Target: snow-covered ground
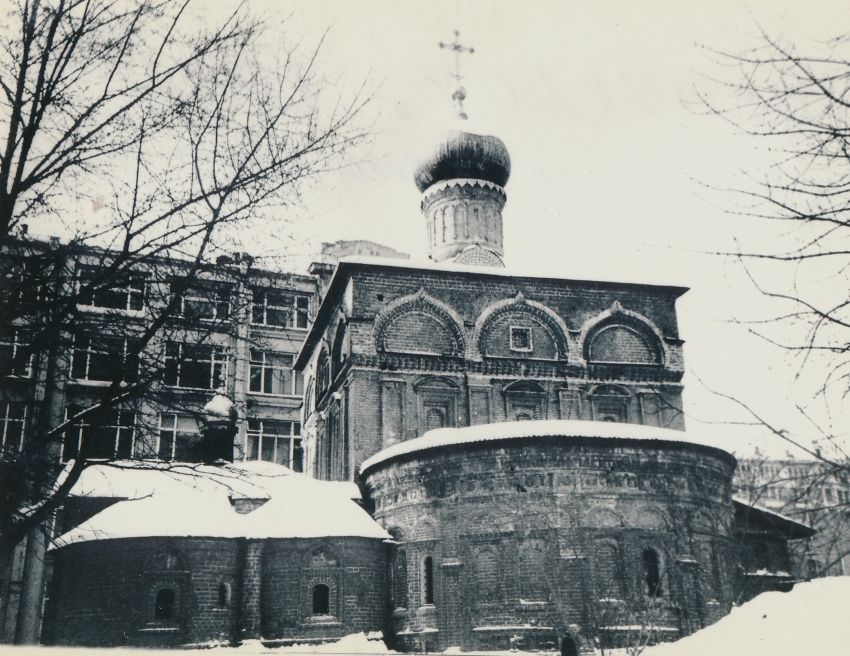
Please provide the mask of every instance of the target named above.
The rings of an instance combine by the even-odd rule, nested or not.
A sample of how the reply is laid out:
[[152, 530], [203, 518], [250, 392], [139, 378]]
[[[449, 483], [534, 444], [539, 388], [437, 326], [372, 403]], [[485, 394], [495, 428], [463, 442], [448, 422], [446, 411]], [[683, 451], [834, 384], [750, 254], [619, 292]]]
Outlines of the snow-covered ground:
[[645, 651], [645, 656], [806, 656], [813, 654], [820, 656], [838, 656], [850, 653], [850, 577], [831, 577], [798, 584], [788, 593], [775, 592], [765, 593], [738, 608], [714, 625], [676, 642], [656, 646]]
[[[642, 656], [807, 656], [814, 653], [820, 656], [843, 656], [850, 653], [850, 577], [833, 577], [799, 584], [789, 593], [766, 593], [738, 608], [716, 624], [679, 641], [645, 649]], [[303, 645], [281, 648], [265, 648], [258, 642], [249, 642], [238, 648], [217, 647], [201, 651], [199, 655], [218, 656], [297, 656], [301, 654], [350, 654], [384, 656], [395, 653], [386, 648], [379, 634], [361, 634], [349, 635], [334, 643], [316, 646]], [[6, 656], [90, 656], [95, 653], [99, 656], [187, 656], [187, 650], [164, 650], [65, 648], [43, 647], [11, 647], [4, 645], [1, 652]], [[494, 656], [531, 656], [534, 652], [472, 652]], [[611, 656], [626, 656], [624, 649], [606, 652]], [[459, 654], [464, 653], [453, 647], [446, 653]]]

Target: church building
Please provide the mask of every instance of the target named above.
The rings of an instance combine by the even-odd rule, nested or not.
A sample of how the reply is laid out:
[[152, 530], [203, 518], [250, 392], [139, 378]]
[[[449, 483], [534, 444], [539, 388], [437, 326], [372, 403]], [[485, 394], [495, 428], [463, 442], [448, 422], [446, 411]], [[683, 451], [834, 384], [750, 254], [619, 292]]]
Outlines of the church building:
[[811, 535], [809, 527], [731, 497], [736, 458], [708, 438], [687, 433], [682, 412], [683, 342], [677, 327], [676, 300], [687, 290], [678, 286], [527, 275], [505, 269], [502, 219], [511, 164], [508, 150], [498, 137], [454, 129], [437, 142], [414, 174], [429, 239], [428, 262], [356, 256], [319, 269], [322, 298], [294, 366], [305, 374], [302, 426], [304, 474], [269, 462], [198, 465], [183, 479], [170, 467], [89, 472], [77, 499], [110, 498], [117, 501], [78, 518], [54, 548], [55, 581], [46, 610], [45, 635], [57, 644], [183, 645], [257, 638], [269, 645], [327, 641], [355, 631], [378, 631], [398, 650], [548, 649], [567, 654], [592, 653], [594, 645], [669, 640], [694, 632], [728, 613], [732, 605], [763, 590], [790, 587], [787, 541]]

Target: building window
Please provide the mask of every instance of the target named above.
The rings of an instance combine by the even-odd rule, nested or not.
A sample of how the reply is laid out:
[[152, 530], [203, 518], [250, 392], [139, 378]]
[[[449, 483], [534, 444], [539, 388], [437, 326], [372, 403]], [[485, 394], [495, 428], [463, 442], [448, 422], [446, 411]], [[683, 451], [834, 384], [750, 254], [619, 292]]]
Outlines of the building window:
[[277, 354], [251, 349], [250, 354], [249, 392], [278, 395], [296, 395], [300, 396], [303, 392], [303, 377], [301, 373], [292, 370], [293, 356], [286, 354]]
[[182, 317], [190, 320], [221, 321], [229, 318], [231, 309], [229, 290], [215, 287], [190, 287], [181, 294], [179, 301], [179, 312]]
[[11, 326], [0, 327], [0, 375], [9, 375], [30, 377], [33, 357], [28, 343], [22, 338], [21, 331]]
[[314, 615], [325, 615], [329, 614], [330, 606], [330, 590], [328, 586], [324, 584], [318, 584], [313, 587], [312, 596], [312, 611]]
[[74, 340], [71, 373], [71, 377], [76, 380], [97, 381], [113, 381], [117, 379], [128, 381], [134, 381], [138, 375], [138, 360], [137, 345], [133, 340], [122, 337], [99, 335], [95, 337], [83, 334], [75, 334]]
[[193, 446], [200, 440], [200, 432], [197, 420], [193, 416], [173, 413], [161, 413], [159, 420], [159, 439], [157, 449], [157, 456], [163, 460], [169, 461], [174, 460], [181, 461], [192, 460]]
[[591, 400], [594, 419], [598, 421], [628, 422], [628, 410], [630, 398], [628, 391], [620, 387], [609, 385], [603, 385], [595, 389], [591, 396]]
[[317, 364], [316, 375], [316, 396], [317, 402], [321, 397], [321, 396], [330, 384], [330, 373], [329, 360], [327, 351], [323, 351], [320, 356]]
[[229, 583], [225, 582], [220, 582], [218, 588], [218, 608], [226, 608], [230, 606], [231, 602], [231, 588]]
[[175, 604], [175, 591], [170, 588], [162, 588], [157, 591], [155, 599], [154, 610], [154, 620], [169, 620], [174, 618]]
[[653, 549], [645, 549], [642, 554], [647, 595], [651, 597], [660, 597], [662, 593], [660, 575], [660, 565], [658, 553]]
[[127, 274], [121, 281], [112, 281], [107, 273], [102, 280], [98, 280], [99, 270], [85, 268], [77, 272], [78, 305], [115, 309], [139, 311], [143, 309], [145, 298], [145, 288], [146, 284], [144, 276], [140, 274]]
[[309, 295], [281, 292], [270, 290], [253, 290], [252, 323], [256, 324], [281, 327], [300, 328], [307, 329], [308, 323]]
[[4, 301], [20, 301], [23, 307], [31, 308], [47, 300], [47, 282], [54, 269], [51, 255], [42, 253], [4, 262], [4, 284], [0, 286], [0, 292]]
[[[66, 461], [81, 456], [87, 459], [125, 459], [133, 456], [135, 429], [135, 412], [111, 409], [92, 412], [76, 420], [65, 430], [62, 449], [62, 460]], [[66, 421], [81, 412], [82, 408], [73, 405], [66, 408]]]
[[26, 415], [26, 405], [22, 403], [8, 402], [0, 403], [0, 422], [2, 422], [2, 426], [0, 426], [0, 446], [4, 449], [12, 449], [21, 450], [23, 446]]
[[183, 388], [216, 389], [225, 385], [227, 374], [227, 356], [224, 348], [207, 344], [194, 344], [169, 342], [166, 346], [165, 368], [163, 380], [165, 385]]
[[510, 326], [510, 349], [513, 351], [527, 352], [532, 350], [532, 333], [530, 327], [524, 327]]
[[431, 556], [427, 556], [422, 559], [420, 578], [420, 591], [421, 603], [424, 605], [430, 605], [434, 603], [433, 585], [434, 581], [433, 572], [433, 560]]
[[247, 460], [261, 460], [285, 465], [295, 471], [303, 471], [303, 451], [300, 433], [301, 429], [301, 423], [296, 421], [267, 419], [249, 419], [247, 437]]

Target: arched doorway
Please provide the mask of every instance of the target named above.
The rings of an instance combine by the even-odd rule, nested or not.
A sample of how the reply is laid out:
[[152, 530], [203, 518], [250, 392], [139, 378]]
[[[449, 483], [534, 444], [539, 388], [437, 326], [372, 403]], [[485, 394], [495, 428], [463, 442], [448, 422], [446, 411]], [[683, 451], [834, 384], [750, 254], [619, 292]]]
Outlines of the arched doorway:
[[576, 642], [572, 636], [568, 635], [562, 638], [561, 643], [561, 656], [579, 656], [578, 648]]

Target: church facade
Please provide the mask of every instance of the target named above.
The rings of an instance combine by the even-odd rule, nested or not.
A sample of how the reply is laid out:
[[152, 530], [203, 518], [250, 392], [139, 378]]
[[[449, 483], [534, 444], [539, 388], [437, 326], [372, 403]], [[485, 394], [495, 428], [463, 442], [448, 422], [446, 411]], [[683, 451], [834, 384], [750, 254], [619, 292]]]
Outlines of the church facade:
[[[684, 365], [675, 304], [684, 287], [570, 279], [508, 272], [503, 266], [502, 214], [510, 168], [509, 152], [499, 139], [456, 129], [441, 140], [416, 172], [429, 239], [429, 262], [354, 257], [318, 270], [323, 297], [293, 367], [305, 374], [302, 428], [305, 475], [281, 468], [242, 472], [236, 463], [198, 472], [216, 491], [194, 501], [191, 490], [167, 493], [158, 487], [78, 495], [122, 499], [72, 525], [55, 550], [56, 580], [45, 620], [51, 642], [62, 644], [191, 644], [259, 638], [270, 644], [328, 640], [354, 631], [380, 631], [391, 645], [403, 651], [462, 649], [559, 649], [563, 654], [591, 653], [595, 642], [624, 645], [635, 639], [667, 640], [691, 633], [725, 615], [734, 603], [765, 589], [789, 587], [787, 540], [810, 535], [808, 527], [732, 498], [735, 457], [709, 440], [685, 433], [681, 397]], [[215, 520], [197, 520], [215, 497]], [[104, 596], [91, 593], [101, 584], [112, 586]], [[120, 517], [151, 518], [125, 525]]]

